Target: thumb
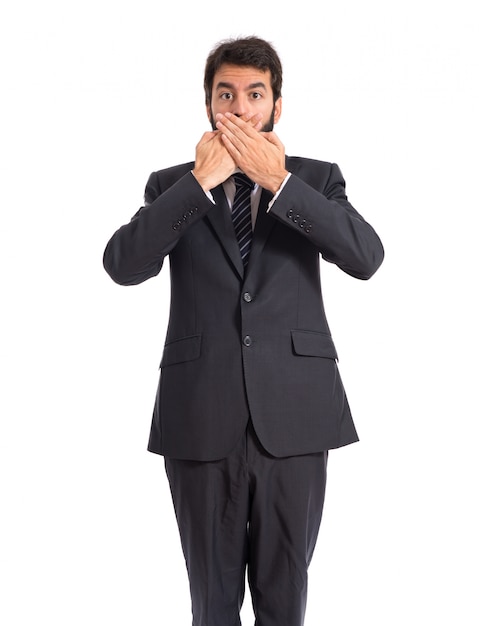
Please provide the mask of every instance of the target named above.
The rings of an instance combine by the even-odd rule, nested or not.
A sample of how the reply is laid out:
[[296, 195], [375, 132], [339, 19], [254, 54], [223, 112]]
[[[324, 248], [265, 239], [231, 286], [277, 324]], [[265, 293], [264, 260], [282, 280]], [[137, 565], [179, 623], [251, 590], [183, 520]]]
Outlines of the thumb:
[[208, 142], [214, 138], [218, 133], [217, 131], [206, 131], [202, 136], [200, 140], [197, 145], [199, 146], [204, 144]]

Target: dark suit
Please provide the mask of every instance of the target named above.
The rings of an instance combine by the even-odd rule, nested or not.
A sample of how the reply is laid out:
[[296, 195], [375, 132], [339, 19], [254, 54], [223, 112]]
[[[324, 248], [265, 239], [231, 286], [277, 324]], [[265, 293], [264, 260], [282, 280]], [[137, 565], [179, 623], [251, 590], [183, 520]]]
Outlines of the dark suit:
[[169, 255], [171, 271], [171, 311], [149, 444], [150, 451], [177, 458], [203, 460], [221, 459], [231, 451], [245, 429], [249, 416], [264, 447], [274, 456], [288, 456], [335, 448], [358, 440], [336, 364], [337, 355], [324, 312], [319, 271], [320, 255], [356, 278], [368, 279], [382, 263], [383, 251], [379, 237], [347, 200], [342, 176], [337, 165], [300, 158], [287, 158], [286, 168], [293, 173], [268, 214], [266, 210], [272, 194], [263, 190], [246, 277], [222, 186], [213, 190], [216, 206], [210, 202], [190, 172], [192, 162], [151, 174], [146, 188], [145, 207], [114, 234], [105, 251], [104, 264], [112, 279], [121, 284], [133, 286], [159, 273], [165, 256]]
[[166, 342], [161, 363], [161, 376], [152, 421], [149, 450], [177, 460], [209, 462], [224, 459], [237, 448], [250, 422], [267, 456], [286, 458], [314, 454], [354, 442], [358, 439], [337, 367], [337, 356], [323, 307], [319, 267], [321, 256], [358, 279], [370, 279], [383, 260], [383, 247], [374, 230], [348, 202], [341, 172], [335, 164], [288, 156], [285, 168], [293, 174], [267, 213], [272, 194], [263, 189], [248, 267], [245, 273], [222, 185], [212, 191], [215, 205], [207, 197], [191, 173], [193, 162], [153, 173], [146, 186], [145, 206], [113, 235], [105, 250], [104, 265], [112, 279], [121, 284], [133, 286], [159, 273], [165, 257], [169, 255], [171, 274], [171, 308]]

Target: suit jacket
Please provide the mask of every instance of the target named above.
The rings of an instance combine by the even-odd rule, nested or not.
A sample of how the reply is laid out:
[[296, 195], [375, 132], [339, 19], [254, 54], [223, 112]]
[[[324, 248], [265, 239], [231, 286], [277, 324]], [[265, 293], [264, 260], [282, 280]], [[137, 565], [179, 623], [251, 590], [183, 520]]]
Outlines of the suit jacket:
[[348, 202], [343, 178], [337, 164], [287, 156], [286, 168], [293, 173], [270, 209], [271, 192], [262, 191], [248, 267], [244, 271], [227, 201], [221, 185], [212, 191], [215, 202], [210, 201], [191, 173], [193, 162], [152, 173], [146, 187], [144, 207], [113, 235], [105, 250], [104, 265], [113, 280], [122, 285], [135, 285], [158, 274], [165, 258], [169, 255], [171, 286], [170, 315], [148, 447], [150, 451], [176, 458], [207, 461], [224, 457], [233, 449], [251, 418], [258, 437], [268, 452], [279, 457], [310, 453], [347, 445], [358, 439], [337, 366], [337, 355], [324, 311], [320, 278], [321, 256], [355, 278], [369, 279], [383, 262], [383, 247], [375, 231]]

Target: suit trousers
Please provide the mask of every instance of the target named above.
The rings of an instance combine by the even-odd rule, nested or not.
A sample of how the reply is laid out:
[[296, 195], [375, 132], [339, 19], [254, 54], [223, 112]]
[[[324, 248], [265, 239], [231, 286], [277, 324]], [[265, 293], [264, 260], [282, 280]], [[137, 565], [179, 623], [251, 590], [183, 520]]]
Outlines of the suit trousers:
[[326, 481], [327, 452], [281, 458], [270, 456], [261, 445], [250, 422], [245, 434], [229, 456], [211, 463], [164, 458], [189, 578], [194, 626], [241, 626], [240, 613], [245, 591], [245, 575], [247, 571], [256, 626], [303, 626], [306, 606], [308, 570], [316, 542], [322, 515]]

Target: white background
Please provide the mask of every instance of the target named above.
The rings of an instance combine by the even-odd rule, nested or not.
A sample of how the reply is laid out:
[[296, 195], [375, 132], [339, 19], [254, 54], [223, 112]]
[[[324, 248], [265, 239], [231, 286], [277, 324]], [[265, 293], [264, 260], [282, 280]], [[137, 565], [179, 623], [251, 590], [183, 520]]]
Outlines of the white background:
[[[168, 311], [168, 272], [133, 288], [115, 286], [102, 268], [102, 251], [112, 233], [140, 207], [149, 172], [194, 158], [194, 147], [207, 125], [201, 79], [207, 52], [219, 40], [230, 36], [256, 34], [274, 43], [284, 63], [283, 117], [276, 129], [289, 154], [339, 162], [352, 203], [378, 231], [386, 248], [386, 261], [370, 282], [355, 281], [331, 265], [323, 268], [326, 305], [361, 443], [331, 453], [324, 521], [311, 570], [307, 626], [477, 625], [478, 495], [477, 430], [477, 256], [478, 36], [472, 1], [382, 0], [276, 3], [270, 1], [230, 3], [88, 0], [4, 1], [0, 17], [1, 65], [1, 254], [0, 621], [7, 626], [106, 626], [187, 625], [190, 621], [188, 585], [161, 457], [145, 452]], [[254, 624], [248, 599], [243, 614], [245, 626]]]

